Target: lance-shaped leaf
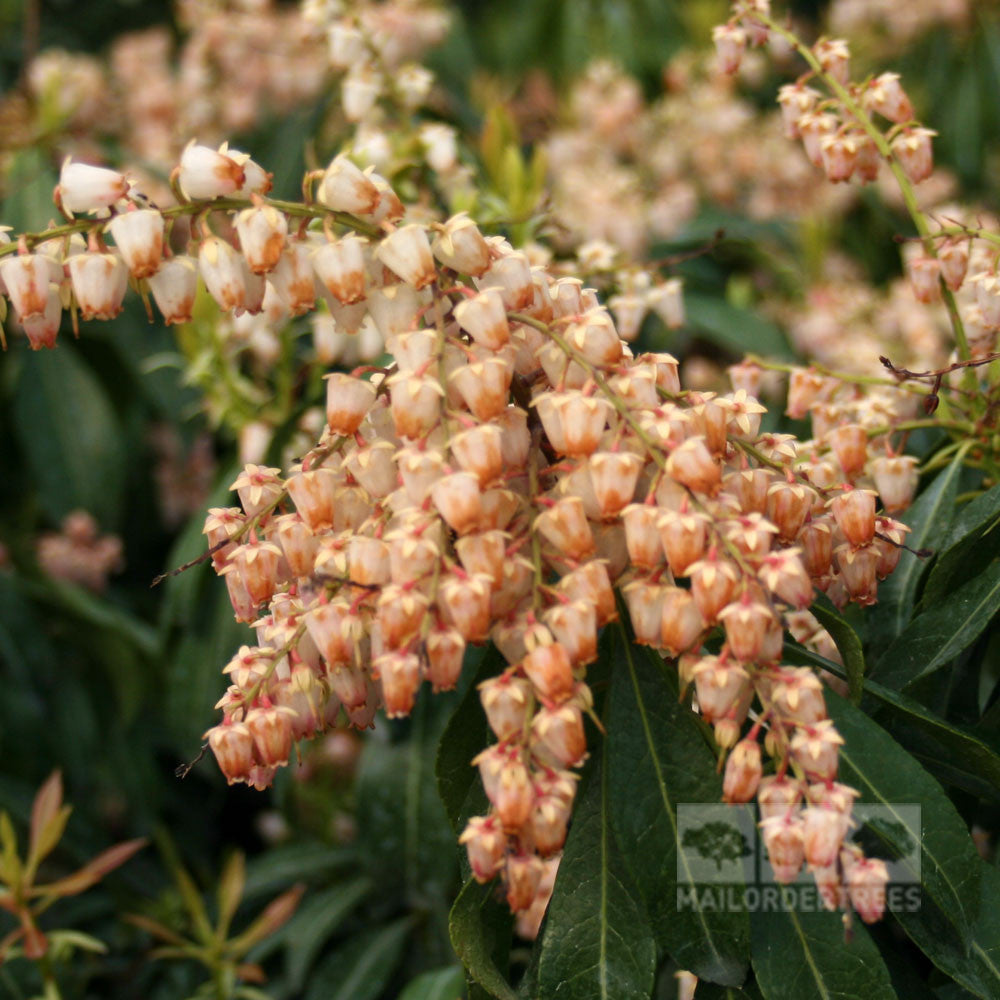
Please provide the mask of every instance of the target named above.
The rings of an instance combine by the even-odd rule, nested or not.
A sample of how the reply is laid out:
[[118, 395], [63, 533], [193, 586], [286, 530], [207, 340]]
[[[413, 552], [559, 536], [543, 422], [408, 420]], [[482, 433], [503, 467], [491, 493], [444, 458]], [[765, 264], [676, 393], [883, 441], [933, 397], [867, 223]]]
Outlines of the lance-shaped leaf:
[[471, 981], [496, 1000], [519, 1000], [498, 966], [495, 955], [508, 949], [511, 935], [512, 919], [505, 905], [496, 900], [494, 884], [481, 885], [470, 878], [463, 887], [452, 908], [449, 918], [449, 931], [451, 942]]
[[[946, 781], [954, 783], [979, 795], [1000, 800], [1000, 750], [981, 734], [943, 718], [910, 696], [868, 679], [865, 683], [865, 695], [887, 711], [888, 715], [884, 722], [896, 739], [928, 769]], [[816, 666], [842, 677], [846, 676], [845, 668], [794, 642], [785, 642], [784, 659], [790, 663]]]
[[993, 1000], [1000, 995], [1000, 909], [996, 906], [1000, 895], [1000, 872], [994, 866], [980, 861], [981, 874], [978, 917], [972, 929], [969, 949], [967, 953], [953, 941], [937, 935], [929, 928], [909, 926], [907, 930], [913, 939], [937, 967], [974, 994], [984, 1000]]
[[74, 873], [56, 881], [35, 888], [32, 892], [32, 896], [50, 896], [61, 897], [79, 894], [95, 884], [111, 871], [123, 864], [148, 843], [145, 838], [140, 838], [121, 843], [102, 852]]
[[[919, 946], [929, 936], [950, 942], [967, 952], [979, 905], [980, 859], [965, 824], [937, 782], [878, 725], [832, 691], [825, 692], [829, 713], [845, 742], [840, 751], [839, 780], [859, 790], [861, 802], [877, 803], [887, 811], [884, 820], [870, 820], [868, 825], [921, 886], [920, 908], [902, 907], [896, 915], [904, 928]], [[914, 832], [896, 806], [910, 806], [915, 804], [920, 806], [919, 871], [909, 862]]]
[[[952, 461], [921, 494], [900, 519], [912, 528], [905, 542], [915, 551], [936, 546], [948, 530], [954, 515], [955, 501], [959, 477], [963, 468], [964, 450], [960, 450]], [[927, 565], [927, 560], [919, 558], [912, 552], [904, 551], [896, 568], [886, 581], [879, 586], [877, 607], [871, 617], [871, 633], [876, 651], [883, 649], [894, 639], [902, 633], [911, 615], [916, 600], [919, 581]]]
[[32, 804], [27, 871], [27, 879], [32, 879], [39, 863], [55, 848], [61, 838], [70, 814], [72, 807], [62, 807], [63, 791], [61, 772], [56, 769], [38, 791]]
[[844, 619], [825, 595], [818, 595], [810, 610], [820, 623], [831, 635], [844, 662], [851, 699], [856, 705], [860, 701], [864, 685], [865, 658], [859, 637], [849, 623]]
[[399, 964], [413, 924], [413, 916], [406, 916], [386, 925], [363, 931], [350, 938], [319, 965], [310, 978], [310, 985], [305, 995], [307, 1000], [371, 1000], [384, 994], [385, 987]]
[[473, 680], [457, 705], [442, 734], [438, 749], [435, 768], [438, 790], [454, 832], [460, 833], [470, 816], [484, 812], [488, 804], [476, 769], [470, 762], [486, 745], [490, 738], [490, 733], [480, 701], [478, 684], [502, 671], [506, 661], [492, 643], [483, 655]]
[[840, 914], [833, 912], [797, 911], [795, 898], [791, 891], [781, 887], [782, 903], [755, 913], [751, 916], [753, 969], [759, 986], [766, 1000], [896, 1000], [890, 977], [877, 948], [861, 923], [855, 919], [851, 934], [847, 936]]
[[236, 957], [242, 957], [255, 945], [277, 931], [292, 917], [305, 891], [305, 885], [297, 884], [269, 903], [261, 914], [240, 934], [227, 943], [227, 950]]
[[914, 619], [885, 652], [872, 672], [873, 676], [886, 686], [901, 690], [943, 666], [964, 650], [985, 630], [1000, 607], [1000, 561], [995, 561], [981, 574], [957, 589], [946, 599], [936, 604]]
[[225, 940], [233, 917], [241, 901], [246, 877], [245, 857], [241, 851], [234, 851], [227, 860], [219, 880], [217, 891], [217, 901], [218, 917], [216, 932], [219, 940]]
[[[640, 902], [618, 852], [611, 826], [612, 804], [609, 791], [614, 778], [605, 760], [597, 760], [577, 803], [549, 907], [540, 953], [536, 1000], [647, 1000], [652, 990], [655, 973], [655, 943]], [[608, 755], [599, 748], [594, 757]]]
[[460, 966], [451, 966], [422, 973], [409, 982], [399, 997], [399, 1000], [455, 1000], [462, 995], [465, 984], [464, 976]]
[[[622, 630], [616, 651], [608, 717], [609, 776], [615, 833], [626, 864], [643, 897], [659, 947], [669, 953], [681, 968], [689, 969], [703, 979], [735, 986], [743, 983], [749, 959], [749, 929], [745, 912], [702, 908], [685, 851], [678, 852], [678, 803], [720, 803], [723, 789], [714, 758], [691, 710], [678, 702], [677, 687], [668, 683], [663, 662], [646, 648], [631, 645]], [[679, 894], [685, 894], [685, 906], [678, 906]]]
[[1000, 552], [1000, 483], [959, 509], [947, 534], [939, 543], [940, 551], [931, 568], [921, 598], [920, 609], [925, 610], [947, 596], [949, 592], [983, 570]]

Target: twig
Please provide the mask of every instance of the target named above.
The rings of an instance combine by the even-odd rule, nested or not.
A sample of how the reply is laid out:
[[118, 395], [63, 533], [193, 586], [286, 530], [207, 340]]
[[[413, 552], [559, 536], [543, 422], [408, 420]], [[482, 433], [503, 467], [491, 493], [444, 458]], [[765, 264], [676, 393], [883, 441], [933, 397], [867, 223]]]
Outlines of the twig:
[[208, 741], [201, 745], [199, 753], [190, 761], [177, 767], [174, 772], [176, 777], [182, 779], [186, 778], [189, 773], [204, 757], [209, 747]]

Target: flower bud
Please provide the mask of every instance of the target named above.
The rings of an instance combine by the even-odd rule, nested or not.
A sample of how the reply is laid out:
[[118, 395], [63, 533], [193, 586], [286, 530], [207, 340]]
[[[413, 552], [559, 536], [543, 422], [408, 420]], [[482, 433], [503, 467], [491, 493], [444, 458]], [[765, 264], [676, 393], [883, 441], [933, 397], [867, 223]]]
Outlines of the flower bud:
[[550, 701], [557, 702], [567, 698], [572, 690], [574, 682], [570, 657], [565, 647], [556, 641], [537, 646], [526, 654], [521, 664], [523, 670], [528, 679], [541, 696]]
[[912, 104], [901, 85], [899, 74], [886, 72], [870, 80], [863, 96], [864, 105], [870, 110], [880, 114], [894, 123], [903, 124], [913, 119], [914, 115]]
[[346, 436], [354, 434], [371, 408], [376, 398], [376, 388], [373, 384], [347, 374], [339, 373], [332, 373], [323, 377], [327, 380], [326, 412], [328, 425], [336, 433]]
[[738, 602], [729, 604], [719, 612], [718, 617], [724, 623], [727, 645], [732, 655], [742, 662], [755, 662], [761, 658], [766, 633], [774, 617], [767, 605], [752, 600], [748, 592], [744, 592], [743, 598]]
[[760, 744], [755, 740], [748, 738], [738, 742], [729, 755], [726, 764], [723, 785], [723, 799], [727, 802], [748, 802], [755, 796], [762, 775], [761, 754]]
[[852, 547], [866, 546], [873, 540], [875, 528], [875, 492], [871, 490], [850, 489], [831, 500], [829, 506], [838, 526]]
[[131, 275], [136, 279], [147, 278], [156, 273], [160, 266], [162, 258], [164, 231], [164, 223], [162, 215], [155, 208], [129, 211], [116, 215], [110, 220], [108, 227]]
[[320, 203], [333, 210], [358, 214], [370, 214], [375, 211], [379, 201], [379, 191], [370, 178], [364, 173], [344, 154], [339, 154], [328, 166], [319, 185], [317, 199]]
[[71, 256], [67, 262], [74, 293], [84, 320], [97, 319], [110, 321], [120, 313], [127, 288], [128, 272], [120, 257], [115, 254], [88, 251]]
[[501, 868], [506, 850], [507, 839], [496, 816], [491, 815], [487, 817], [472, 817], [459, 838], [459, 844], [466, 847], [471, 870], [476, 880], [482, 883], [489, 881]]
[[534, 716], [531, 727], [531, 749], [534, 756], [542, 763], [558, 770], [576, 766], [582, 761], [586, 753], [586, 740], [584, 732], [581, 708], [571, 701], [551, 708], [542, 707]]
[[227, 718], [222, 723], [211, 728], [204, 735], [228, 784], [245, 781], [254, 764], [253, 751], [253, 738], [248, 727], [242, 723], [235, 723]]
[[688, 567], [688, 573], [691, 583], [691, 593], [707, 626], [715, 623], [722, 608], [729, 603], [735, 591], [739, 575], [735, 567], [729, 562], [718, 557], [714, 550], [710, 550], [706, 558]]
[[340, 303], [346, 305], [363, 301], [366, 293], [366, 275], [364, 249], [366, 241], [357, 235], [348, 234], [336, 241], [325, 243], [312, 252], [312, 265], [317, 277], [330, 294]]
[[509, 326], [502, 296], [498, 288], [488, 287], [475, 296], [461, 301], [454, 309], [454, 316], [461, 329], [468, 333], [476, 343], [480, 344], [492, 351], [497, 351], [510, 340]]
[[802, 820], [797, 814], [790, 812], [765, 819], [760, 825], [769, 861], [773, 869], [775, 880], [782, 884], [789, 884], [795, 881], [801, 869], [805, 854], [804, 849], [804, 833]]
[[802, 834], [805, 859], [811, 867], [824, 868], [835, 863], [841, 847], [848, 832], [850, 824], [849, 815], [834, 809], [824, 807], [809, 806], [802, 813]]
[[74, 163], [68, 156], [61, 168], [58, 188], [61, 205], [70, 214], [85, 213], [112, 206], [117, 201], [128, 194], [129, 184], [124, 175], [114, 170], [83, 163]]
[[544, 870], [544, 861], [534, 853], [530, 854], [509, 855], [506, 862], [507, 902], [512, 912], [527, 910], [532, 904], [538, 891]]
[[287, 763], [290, 754], [292, 741], [292, 730], [291, 717], [294, 713], [287, 708], [272, 705], [266, 700], [262, 706], [250, 709], [246, 717], [246, 726], [252, 737], [257, 760], [264, 767], [282, 766]]
[[887, 866], [883, 860], [862, 858], [850, 867], [846, 875], [846, 881], [851, 904], [861, 918], [866, 923], [874, 923], [881, 919], [885, 909], [886, 899], [886, 888], [889, 878]]
[[432, 244], [433, 253], [441, 263], [459, 273], [479, 277], [488, 269], [491, 260], [489, 247], [474, 221], [470, 219], [466, 213], [459, 213], [446, 221]]
[[431, 498], [435, 508], [454, 531], [461, 535], [477, 530], [482, 513], [482, 501], [478, 478], [471, 473], [462, 471], [446, 475], [437, 480], [431, 488]]
[[911, 182], [917, 184], [929, 177], [933, 170], [932, 138], [938, 133], [926, 128], [918, 127], [904, 129], [891, 141], [891, 150]]
[[190, 257], [181, 255], [162, 261], [158, 270], [147, 278], [153, 297], [163, 316], [164, 323], [168, 325], [190, 322], [192, 317], [197, 288], [198, 271], [196, 261]]
[[534, 784], [535, 797], [532, 812], [529, 820], [530, 838], [533, 847], [540, 856], [547, 857], [561, 850], [565, 842], [568, 823], [576, 790], [576, 786], [573, 776], [567, 772], [555, 772], [547, 775], [543, 772], [536, 777]]
[[508, 671], [479, 685], [480, 699], [490, 727], [500, 742], [520, 736], [527, 731], [528, 714], [532, 704], [532, 686], [531, 682]]
[[762, 819], [766, 820], [776, 816], [781, 817], [794, 814], [802, 797], [802, 789], [800, 783], [783, 775], [766, 777], [761, 779], [757, 793], [757, 799]]
[[571, 601], [581, 600], [590, 603], [595, 609], [598, 627], [618, 618], [615, 597], [605, 563], [596, 559], [587, 562], [562, 577], [559, 583], [559, 590]]
[[576, 668], [590, 663], [597, 659], [597, 621], [595, 609], [591, 603], [584, 601], [574, 601], [563, 604], [557, 604], [547, 610], [543, 615], [543, 619], [558, 643], [565, 647], [571, 662]]
[[411, 224], [393, 231], [378, 244], [375, 250], [375, 255], [381, 262], [406, 283], [417, 289], [422, 288], [434, 281], [437, 274], [425, 229], [421, 225]]
[[719, 657], [706, 656], [693, 668], [699, 709], [707, 722], [713, 723], [732, 714], [738, 717], [745, 713], [751, 693], [749, 676], [744, 668], [734, 661], [722, 661]]
[[408, 716], [412, 710], [421, 680], [420, 658], [414, 653], [401, 650], [392, 650], [376, 658], [374, 665], [377, 675], [381, 680], [386, 713], [389, 718]]
[[845, 742], [834, 728], [831, 720], [825, 719], [808, 726], [800, 727], [792, 738], [790, 746], [793, 757], [802, 768], [810, 780], [831, 780], [836, 776], [839, 751], [839, 746]]
[[244, 168], [232, 157], [203, 145], [198, 145], [193, 139], [185, 148], [181, 156], [178, 183], [189, 200], [209, 200], [234, 194], [243, 186], [246, 178]]
[[425, 643], [427, 658], [425, 673], [427, 680], [430, 681], [435, 692], [451, 690], [455, 687], [461, 674], [466, 643], [461, 633], [455, 628], [435, 627], [428, 633]]
[[896, 513], [906, 509], [912, 501], [918, 482], [917, 461], [916, 457], [905, 455], [882, 455], [869, 462], [869, 472], [873, 479], [884, 509], [888, 513]]
[[828, 432], [827, 438], [846, 477], [852, 479], [862, 472], [867, 461], [868, 437], [866, 429], [858, 424], [841, 424]]
[[692, 491], [713, 495], [718, 489], [721, 479], [721, 467], [712, 456], [702, 436], [694, 436], [689, 438], [672, 451], [667, 461], [667, 472], [674, 479]]
[[582, 500], [578, 497], [570, 496], [559, 500], [536, 517], [534, 526], [561, 556], [578, 561], [595, 551], [593, 535], [585, 514]]

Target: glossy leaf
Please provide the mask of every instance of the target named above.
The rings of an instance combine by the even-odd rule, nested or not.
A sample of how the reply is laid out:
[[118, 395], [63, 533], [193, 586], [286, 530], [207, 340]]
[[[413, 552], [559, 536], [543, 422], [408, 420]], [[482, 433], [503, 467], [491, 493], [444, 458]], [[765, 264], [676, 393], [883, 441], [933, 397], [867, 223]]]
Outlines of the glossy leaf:
[[844, 619], [825, 595], [818, 595], [810, 609], [819, 622], [831, 635], [844, 662], [851, 699], [855, 704], [859, 703], [864, 689], [865, 658], [860, 639], [849, 623]]
[[452, 945], [471, 980], [495, 1000], [519, 1000], [498, 966], [494, 954], [495, 950], [502, 950], [505, 954], [510, 941], [512, 920], [505, 903], [496, 900], [494, 883], [482, 885], [470, 878], [463, 887], [452, 907], [449, 919], [449, 932]]
[[915, 618], [885, 652], [872, 673], [883, 685], [901, 690], [943, 666], [969, 646], [985, 630], [1000, 607], [1000, 562], [995, 562], [985, 571]]
[[896, 1000], [888, 972], [871, 938], [860, 921], [855, 920], [850, 937], [846, 936], [840, 913], [797, 911], [795, 899], [789, 889], [781, 889], [788, 908], [763, 909], [752, 915], [752, 960], [757, 982], [766, 1000]]
[[[908, 510], [899, 519], [912, 528], [905, 542], [914, 551], [937, 546], [950, 527], [953, 516], [959, 478], [963, 468], [964, 451], [960, 451], [952, 461], [923, 491]], [[904, 551], [896, 568], [886, 581], [880, 584], [878, 591], [878, 603], [871, 617], [871, 633], [875, 652], [881, 651], [903, 632], [915, 605], [920, 578], [927, 566], [927, 560], [917, 556], [912, 552]]]
[[575, 807], [573, 823], [565, 846], [547, 916], [541, 946], [536, 1000], [645, 1000], [651, 992], [655, 976], [656, 946], [639, 898], [619, 854], [611, 826], [612, 803], [610, 789], [616, 779], [607, 765], [607, 751], [598, 748], [593, 755], [604, 757], [594, 767]]
[[[931, 771], [945, 769], [957, 783], [979, 794], [1000, 799], [1000, 749], [972, 730], [943, 718], [913, 698], [868, 679], [865, 683], [865, 694], [888, 712], [888, 719], [884, 720], [899, 741]], [[785, 643], [784, 656], [789, 663], [803, 663], [819, 667], [840, 676], [847, 674], [842, 665], [829, 660], [793, 642]]]
[[404, 917], [385, 925], [366, 930], [349, 939], [320, 964], [310, 978], [309, 987], [305, 994], [305, 1000], [372, 1000], [381, 995], [400, 962], [413, 922], [412, 917]]
[[622, 631], [615, 646], [615, 660], [608, 718], [608, 766], [614, 830], [626, 864], [642, 896], [659, 947], [669, 953], [680, 967], [690, 969], [702, 978], [729, 985], [741, 984], [749, 961], [749, 934], [746, 913], [704, 910], [696, 906], [677, 908], [678, 892], [692, 885], [691, 877], [678, 879], [678, 803], [720, 802], [722, 790], [715, 759], [689, 707], [678, 703], [676, 686], [668, 683], [665, 670], [672, 670], [647, 648], [631, 645]]
[[927, 934], [954, 942], [965, 949], [978, 914], [980, 868], [979, 857], [966, 825], [936, 781], [877, 724], [847, 702], [830, 691], [826, 692], [828, 711], [845, 742], [840, 751], [839, 780], [860, 791], [860, 800], [888, 807], [890, 819], [870, 823], [880, 839], [901, 859], [904, 866], [911, 839], [904, 820], [892, 821], [893, 805], [920, 804], [920, 871], [911, 873], [922, 885], [921, 907], [916, 911], [900, 910], [898, 920], [919, 946]]
[[470, 762], [487, 744], [491, 737], [477, 688], [481, 682], [501, 672], [506, 662], [492, 643], [483, 655], [473, 680], [456, 706], [441, 736], [436, 758], [435, 769], [438, 792], [454, 832], [460, 833], [469, 817], [485, 811], [488, 804], [476, 769]]
[[959, 509], [949, 531], [941, 540], [939, 554], [930, 570], [921, 600], [921, 609], [930, 608], [955, 588], [982, 571], [1000, 552], [1000, 485], [997, 485]]

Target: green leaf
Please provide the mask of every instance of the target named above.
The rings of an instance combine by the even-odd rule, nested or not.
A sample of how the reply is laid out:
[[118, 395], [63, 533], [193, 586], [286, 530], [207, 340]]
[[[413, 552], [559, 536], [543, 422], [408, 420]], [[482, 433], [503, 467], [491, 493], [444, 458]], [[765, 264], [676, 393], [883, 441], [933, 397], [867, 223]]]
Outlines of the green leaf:
[[829, 714], [846, 743], [840, 750], [839, 780], [861, 791], [860, 801], [887, 806], [894, 820], [868, 823], [905, 866], [912, 835], [904, 818], [891, 808], [895, 805], [920, 804], [920, 862], [919, 879], [921, 886], [921, 907], [915, 911], [906, 909], [896, 913], [900, 923], [919, 946], [931, 938], [946, 940], [965, 951], [978, 914], [980, 859], [964, 822], [937, 782], [879, 726], [862, 712], [830, 691], [825, 692]]
[[[960, 449], [951, 462], [920, 495], [900, 519], [912, 529], [906, 540], [907, 545], [914, 550], [933, 547], [949, 529], [954, 515], [956, 492], [966, 450]], [[877, 607], [871, 617], [872, 646], [875, 651], [880, 652], [902, 633], [911, 615], [916, 599], [919, 581], [927, 563], [912, 552], [903, 551], [899, 563], [889, 578], [879, 586]]]
[[883, 654], [872, 673], [883, 685], [901, 690], [943, 666], [969, 646], [985, 630], [1000, 607], [1000, 562], [995, 562], [981, 574], [953, 592], [947, 599], [936, 604], [917, 617]]
[[400, 962], [414, 919], [408, 915], [385, 926], [370, 929], [353, 936], [323, 961], [314, 972], [305, 995], [306, 1000], [372, 1000], [381, 995]]
[[[716, 762], [691, 710], [678, 702], [676, 683], [668, 683], [665, 664], [645, 647], [633, 646], [621, 630], [616, 645], [608, 720], [608, 766], [614, 830], [623, 858], [644, 900], [658, 945], [681, 966], [708, 980], [734, 986], [743, 983], [749, 959], [749, 929], [745, 912], [723, 912], [692, 906], [678, 907], [678, 891], [692, 891], [692, 875], [678, 881], [678, 803], [720, 802], [722, 790]], [[686, 864], [685, 852], [681, 852], [680, 863]]]
[[480, 683], [502, 671], [506, 661], [492, 643], [483, 656], [474, 678], [452, 714], [441, 736], [435, 766], [438, 792], [454, 832], [460, 833], [470, 816], [485, 812], [488, 803], [476, 770], [470, 762], [489, 743], [490, 733], [477, 688]]
[[422, 973], [410, 982], [399, 996], [398, 1000], [460, 1000], [465, 986], [465, 980], [462, 968], [458, 966], [450, 966], [445, 968]]
[[34, 353], [24, 359], [13, 400], [14, 428], [45, 512], [52, 520], [60, 520], [73, 509], [81, 508], [90, 512], [106, 527], [117, 522], [124, 483], [125, 467], [117, 418], [100, 383], [71, 347], [63, 345], [61, 349]]
[[[887, 710], [888, 718], [883, 720], [897, 740], [928, 769], [938, 773], [943, 769], [951, 780], [977, 794], [1000, 800], [1000, 751], [978, 733], [943, 718], [913, 698], [868, 679], [865, 684], [865, 694]], [[792, 663], [804, 663], [822, 668], [842, 677], [847, 675], [844, 667], [792, 642], [786, 642], [784, 649], [785, 661]]]
[[1000, 531], [996, 530], [1000, 524], [1000, 485], [997, 485], [959, 510], [949, 531], [940, 544], [940, 553], [932, 565], [921, 599], [921, 609], [929, 608], [963, 582], [981, 572], [1000, 552]]
[[802, 912], [795, 909], [795, 900], [788, 889], [780, 887], [787, 907], [762, 910], [752, 915], [752, 960], [757, 982], [766, 1000], [896, 1000], [888, 972], [875, 945], [862, 924], [855, 919], [850, 937], [846, 937], [841, 915], [832, 911]]
[[452, 907], [449, 918], [449, 933], [452, 946], [471, 980], [497, 1000], [518, 1000], [517, 995], [506, 980], [495, 959], [495, 953], [506, 955], [508, 951], [513, 920], [505, 904], [495, 898], [493, 882], [482, 886], [470, 877], [463, 887]]
[[299, 989], [306, 983], [306, 976], [325, 943], [347, 918], [371, 892], [372, 884], [370, 879], [362, 876], [339, 884], [332, 888], [311, 896], [298, 910], [285, 927], [280, 936], [288, 948], [287, 973], [292, 989]]
[[547, 916], [540, 952], [537, 1000], [646, 1000], [651, 993], [655, 975], [656, 949], [652, 932], [622, 861], [611, 828], [612, 805], [610, 788], [616, 780], [607, 765], [607, 746], [594, 752], [596, 762], [574, 811], [573, 824], [566, 842]]
[[290, 844], [271, 849], [267, 853], [251, 859], [247, 865], [244, 899], [251, 899], [283, 888], [293, 882], [329, 878], [334, 872], [357, 867], [357, 852], [351, 848], [333, 847], [320, 843], [306, 843]]
[[979, 901], [979, 916], [972, 930], [968, 953], [952, 941], [926, 932], [922, 938], [911, 935], [925, 953], [941, 971], [950, 976], [973, 994], [986, 1000], [993, 1000], [1000, 995], [1000, 910], [997, 906], [997, 900], [1000, 896], [1000, 870], [980, 860], [981, 875]]
[[404, 888], [411, 902], [425, 905], [429, 900], [440, 905], [443, 914], [447, 892], [458, 880], [458, 848], [433, 780], [435, 757], [441, 732], [450, 713], [452, 698], [423, 690], [411, 715], [409, 739], [393, 744], [375, 735], [364, 743], [357, 784], [357, 812], [360, 853], [369, 873], [381, 887]]
[[857, 705], [860, 701], [864, 687], [865, 659], [860, 640], [851, 625], [844, 619], [825, 595], [818, 595], [810, 609], [819, 622], [831, 635], [844, 662], [851, 700]]
[[687, 324], [698, 330], [714, 343], [741, 354], [752, 353], [774, 358], [790, 359], [792, 354], [783, 335], [777, 326], [754, 311], [737, 307], [715, 297], [685, 291], [684, 300]]

